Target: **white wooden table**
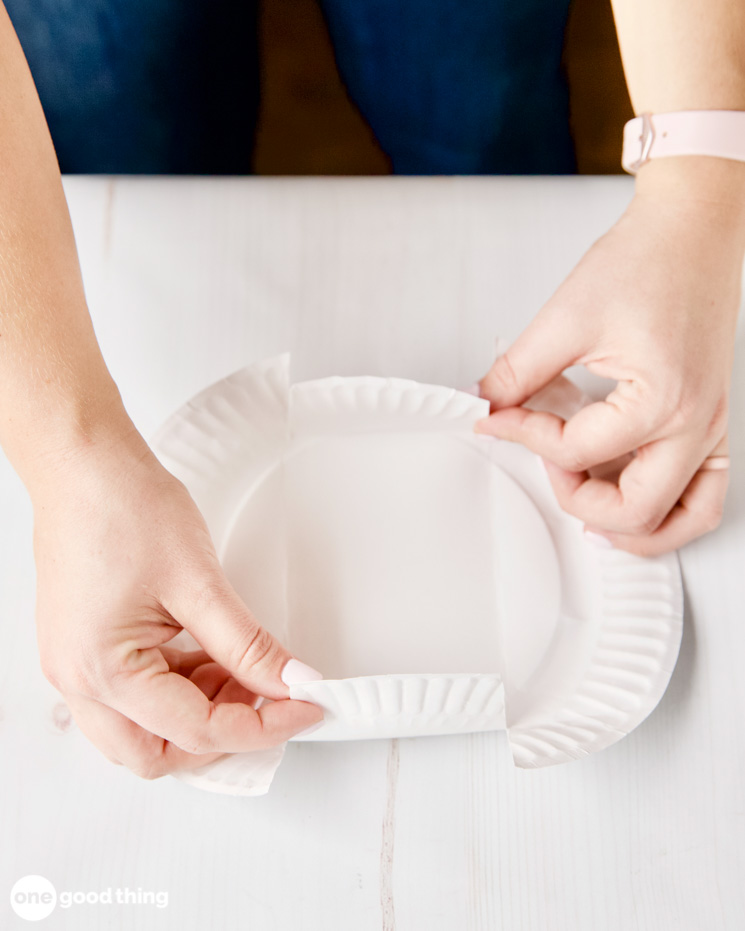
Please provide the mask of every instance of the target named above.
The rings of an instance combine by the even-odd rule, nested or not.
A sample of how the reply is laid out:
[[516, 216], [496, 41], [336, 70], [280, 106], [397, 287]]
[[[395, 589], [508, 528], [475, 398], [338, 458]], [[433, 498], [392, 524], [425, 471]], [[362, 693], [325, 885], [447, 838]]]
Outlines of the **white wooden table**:
[[[168, 778], [150, 784], [107, 762], [78, 732], [39, 671], [33, 628], [34, 585], [30, 507], [20, 481], [0, 456], [0, 928], [28, 927], [9, 910], [9, 887], [26, 873], [46, 876], [59, 890], [93, 892], [109, 888], [168, 892], [168, 905], [81, 905], [56, 909], [43, 926], [58, 929], [170, 929], [478, 931], [598, 931], [745, 928], [745, 470], [745, 352], [740, 338], [732, 403], [733, 481], [723, 528], [681, 553], [688, 601], [682, 654], [667, 694], [651, 717], [620, 744], [580, 762], [533, 772], [516, 771], [501, 734], [335, 744], [292, 744], [267, 797], [240, 800], [203, 793]], [[588, 246], [621, 213], [633, 190], [626, 178], [503, 179], [173, 180], [79, 178], [66, 181], [94, 323], [106, 358], [134, 420], [146, 437], [193, 392], [247, 363], [290, 348], [297, 379], [334, 374], [397, 375], [458, 386], [472, 383], [490, 364], [496, 334], [514, 338]]]

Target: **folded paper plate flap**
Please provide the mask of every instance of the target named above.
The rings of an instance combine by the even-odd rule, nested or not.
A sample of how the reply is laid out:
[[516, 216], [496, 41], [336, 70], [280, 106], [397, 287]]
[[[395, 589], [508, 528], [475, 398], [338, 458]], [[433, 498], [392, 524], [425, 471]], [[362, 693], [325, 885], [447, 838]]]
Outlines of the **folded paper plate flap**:
[[309, 741], [412, 736], [504, 729], [504, 696], [501, 678], [496, 674], [455, 674], [451, 675], [390, 675], [361, 677], [339, 680], [322, 680], [292, 686], [291, 698], [313, 702], [324, 709], [324, 726], [300, 739]]
[[367, 377], [331, 377], [293, 385], [290, 391], [290, 429], [295, 437], [318, 437], [327, 434], [341, 434], [403, 432], [409, 433], [430, 432], [442, 433], [459, 431], [472, 434], [474, 421], [489, 414], [489, 401], [445, 386], [424, 386], [410, 379]]

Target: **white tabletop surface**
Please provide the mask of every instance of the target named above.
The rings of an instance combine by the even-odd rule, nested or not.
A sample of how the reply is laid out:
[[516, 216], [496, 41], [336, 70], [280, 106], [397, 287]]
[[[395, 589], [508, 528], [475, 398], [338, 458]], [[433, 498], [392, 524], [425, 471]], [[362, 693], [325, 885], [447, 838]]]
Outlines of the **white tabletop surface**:
[[[35, 646], [31, 511], [24, 489], [3, 456], [0, 464], [0, 928], [28, 927], [8, 906], [10, 886], [26, 874], [41, 874], [60, 890], [94, 892], [109, 888], [168, 892], [168, 906], [84, 904], [55, 910], [42, 926], [55, 929], [171, 929], [477, 931], [594, 931], [745, 928], [745, 489], [745, 348], [739, 339], [732, 402], [733, 478], [724, 526], [681, 552], [688, 607], [682, 650], [671, 684], [656, 711], [630, 737], [582, 761], [536, 771], [515, 770], [502, 734], [290, 746], [268, 796], [240, 799], [204, 793], [169, 778], [147, 783], [111, 764], [71, 725], [59, 697], [40, 674]], [[192, 393], [247, 363], [290, 349], [296, 379], [336, 374], [396, 375], [464, 387], [486, 372], [496, 334], [515, 337], [585, 250], [625, 208], [634, 183], [628, 178], [266, 179], [208, 180], [66, 179], [93, 321], [107, 360], [133, 418], [146, 437]]]

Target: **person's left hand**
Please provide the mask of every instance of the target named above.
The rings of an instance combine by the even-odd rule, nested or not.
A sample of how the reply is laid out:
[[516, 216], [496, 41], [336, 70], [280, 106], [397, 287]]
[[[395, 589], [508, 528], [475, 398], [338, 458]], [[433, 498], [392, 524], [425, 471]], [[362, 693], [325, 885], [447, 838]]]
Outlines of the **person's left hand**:
[[[584, 522], [587, 530], [617, 547], [641, 555], [653, 555], [674, 549], [719, 525], [728, 481], [727, 437], [728, 397], [743, 256], [739, 206], [668, 197], [649, 191], [638, 193], [623, 217], [591, 249], [514, 344], [496, 362], [480, 384], [481, 395], [492, 402], [492, 414], [477, 424], [477, 431], [521, 443], [543, 457], [560, 506]], [[561, 372], [577, 363], [618, 384], [604, 400], [590, 405], [565, 422], [552, 414], [527, 410], [520, 406]], [[626, 455], [628, 459], [616, 482], [590, 476], [591, 468]]]

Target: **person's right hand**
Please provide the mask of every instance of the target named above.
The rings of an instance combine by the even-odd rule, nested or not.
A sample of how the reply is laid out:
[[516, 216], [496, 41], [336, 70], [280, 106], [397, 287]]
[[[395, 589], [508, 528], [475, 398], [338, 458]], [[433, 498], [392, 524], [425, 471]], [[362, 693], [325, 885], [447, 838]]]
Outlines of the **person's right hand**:
[[[34, 548], [37, 570], [37, 628], [42, 667], [48, 680], [62, 693], [79, 727], [108, 758], [147, 778], [203, 765], [225, 752], [247, 751], [276, 745], [322, 720], [322, 710], [314, 704], [289, 699], [288, 683], [321, 678], [320, 674], [299, 662], [258, 623], [228, 581], [218, 561], [207, 526], [184, 485], [160, 464], [135, 430], [106, 443], [94, 442], [60, 457], [41, 489], [34, 492]], [[184, 627], [205, 651], [186, 654], [165, 645]], [[272, 700], [255, 709], [258, 695]]]

